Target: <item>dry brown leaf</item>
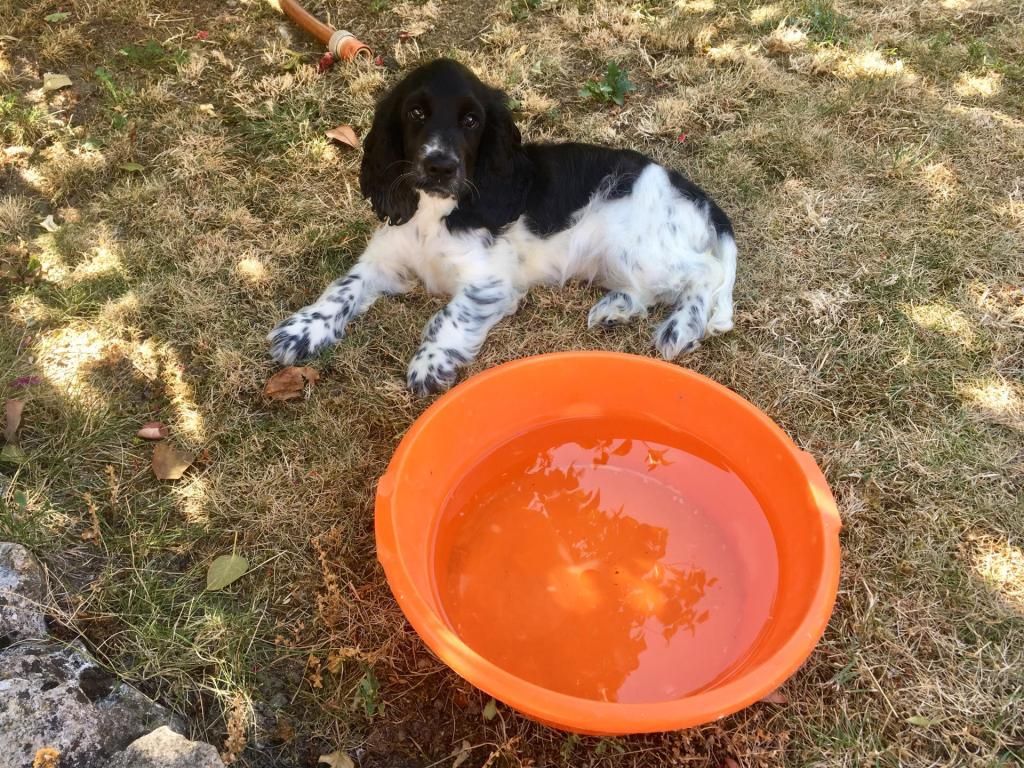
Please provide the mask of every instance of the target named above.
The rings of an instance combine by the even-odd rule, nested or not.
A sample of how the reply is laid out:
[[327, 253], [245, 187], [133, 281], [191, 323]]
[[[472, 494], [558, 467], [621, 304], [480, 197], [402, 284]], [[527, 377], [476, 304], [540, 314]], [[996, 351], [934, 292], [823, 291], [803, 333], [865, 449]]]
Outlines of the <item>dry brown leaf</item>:
[[346, 753], [341, 750], [336, 751], [326, 755], [319, 755], [318, 764], [325, 763], [332, 768], [355, 768], [355, 763]]
[[454, 754], [454, 759], [452, 764], [452, 768], [459, 768], [470, 756], [472, 749], [470, 742], [467, 740], [463, 740], [459, 749]]
[[161, 443], [155, 446], [152, 459], [152, 468], [156, 477], [161, 480], [176, 480], [181, 478], [184, 473], [194, 460], [194, 455], [178, 450], [168, 443]]
[[788, 697], [779, 690], [776, 690], [760, 699], [761, 702], [783, 705], [788, 703]]
[[352, 127], [346, 124], [342, 124], [327, 131], [325, 135], [329, 138], [353, 148], [358, 148], [360, 144], [359, 140]]
[[49, 92], [59, 90], [73, 85], [72, 81], [67, 75], [60, 73], [44, 73], [43, 78], [43, 90]]
[[272, 733], [272, 737], [274, 741], [284, 744], [290, 743], [295, 737], [295, 729], [288, 719], [279, 715], [274, 729]]
[[15, 444], [17, 441], [17, 434], [21, 421], [22, 413], [25, 405], [25, 401], [17, 399], [10, 399], [5, 402], [5, 424], [3, 434], [5, 442], [9, 444]]
[[141, 427], [137, 433], [137, 437], [148, 440], [158, 440], [166, 438], [169, 433], [168, 428], [160, 422], [148, 422]]
[[272, 400], [284, 401], [302, 396], [306, 382], [312, 385], [318, 381], [319, 375], [315, 369], [308, 367], [299, 367], [291, 366], [280, 371], [269, 379], [264, 388], [264, 395]]
[[741, 768], [740, 762], [731, 757], [726, 757], [720, 768]]
[[32, 768], [58, 768], [60, 752], [56, 749], [52, 747], [43, 747], [38, 750], [35, 755], [32, 764]]

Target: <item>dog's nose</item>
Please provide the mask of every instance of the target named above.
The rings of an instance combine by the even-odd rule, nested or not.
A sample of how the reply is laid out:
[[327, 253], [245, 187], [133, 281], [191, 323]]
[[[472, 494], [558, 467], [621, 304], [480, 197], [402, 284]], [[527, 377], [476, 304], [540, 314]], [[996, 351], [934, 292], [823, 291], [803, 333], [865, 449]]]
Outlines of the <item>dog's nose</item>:
[[424, 170], [429, 176], [438, 181], [449, 181], [454, 177], [458, 169], [458, 159], [448, 154], [436, 153], [428, 154], [424, 159]]

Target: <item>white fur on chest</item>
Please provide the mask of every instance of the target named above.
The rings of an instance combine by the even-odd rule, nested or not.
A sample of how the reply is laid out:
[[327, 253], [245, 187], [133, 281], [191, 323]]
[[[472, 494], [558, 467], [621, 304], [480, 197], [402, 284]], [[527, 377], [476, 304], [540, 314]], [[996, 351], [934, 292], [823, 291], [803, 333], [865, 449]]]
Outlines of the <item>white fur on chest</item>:
[[487, 272], [488, 250], [480, 233], [472, 232], [451, 233], [444, 218], [455, 209], [455, 200], [432, 197], [421, 193], [416, 213], [411, 220], [397, 227], [386, 227], [386, 253], [381, 254], [382, 258], [392, 263], [398, 270], [416, 277], [429, 293], [453, 295], [476, 274]]

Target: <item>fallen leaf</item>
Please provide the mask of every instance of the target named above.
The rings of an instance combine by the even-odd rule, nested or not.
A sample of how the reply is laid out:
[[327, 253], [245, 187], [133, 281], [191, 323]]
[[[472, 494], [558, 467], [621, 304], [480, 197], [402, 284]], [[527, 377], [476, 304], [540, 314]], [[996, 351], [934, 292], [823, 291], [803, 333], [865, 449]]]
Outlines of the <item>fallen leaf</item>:
[[23, 449], [19, 446], [14, 444], [6, 444], [0, 451], [0, 462], [11, 464], [23, 464], [27, 459], [27, 455]]
[[354, 148], [358, 148], [360, 144], [359, 140], [351, 126], [342, 124], [326, 132], [327, 137], [347, 146]]
[[208, 570], [206, 590], [211, 591], [220, 590], [234, 582], [248, 571], [249, 565], [247, 559], [239, 555], [232, 554], [219, 556], [212, 562]]
[[302, 63], [303, 57], [302, 53], [286, 48], [282, 51], [286, 58], [280, 65], [280, 68], [285, 71], [291, 71], [296, 69]]
[[137, 431], [137, 437], [148, 440], [159, 440], [167, 437], [169, 433], [168, 428], [160, 422], [148, 422]]
[[741, 768], [740, 763], [731, 757], [726, 757], [722, 763], [721, 762], [720, 768]]
[[32, 764], [32, 768], [58, 768], [60, 754], [59, 750], [52, 747], [43, 747], [36, 751]]
[[454, 760], [452, 764], [452, 768], [458, 768], [469, 758], [471, 751], [471, 743], [467, 740], [463, 740], [460, 747], [454, 755]]
[[48, 232], [52, 233], [57, 231], [59, 229], [59, 225], [55, 222], [52, 214], [50, 214], [38, 224], [38, 225]]
[[667, 460], [665, 457], [667, 450], [648, 449], [648, 454], [646, 458], [646, 463], [648, 467], [648, 472], [658, 467], [670, 465], [672, 462]]
[[906, 722], [912, 725], [924, 727], [931, 727], [942, 722], [938, 719], [934, 719], [922, 716], [914, 716], [906, 718]]
[[306, 677], [312, 688], [317, 689], [321, 689], [323, 685], [321, 670], [321, 662], [315, 655], [310, 654], [307, 661], [307, 667], [308, 671]]
[[332, 768], [355, 768], [355, 764], [351, 758], [344, 752], [340, 750], [336, 751], [326, 755], [319, 755], [318, 764], [325, 763]]
[[12, 388], [19, 389], [41, 384], [43, 380], [37, 376], [22, 376], [12, 380], [11, 385]]
[[17, 432], [20, 425], [25, 402], [18, 399], [10, 399], [5, 402], [5, 424], [3, 434], [6, 443], [11, 444], [17, 444]]
[[329, 70], [335, 64], [335, 56], [329, 51], [324, 53], [318, 61], [317, 66], [317, 72], [321, 74]]
[[43, 78], [43, 91], [50, 92], [72, 86], [72, 81], [67, 75], [59, 73], [44, 73]]
[[760, 699], [761, 702], [783, 705], [788, 703], [788, 697], [779, 690], [776, 690]]
[[497, 703], [492, 697], [485, 706], [482, 713], [484, 719], [489, 722], [497, 716]]
[[156, 477], [161, 480], [176, 480], [181, 478], [185, 471], [195, 459], [192, 454], [178, 450], [168, 443], [159, 443], [154, 449], [152, 460], [152, 468]]
[[292, 742], [295, 736], [295, 730], [290, 721], [283, 716], [279, 716], [275, 727], [272, 733], [272, 738], [279, 743], [286, 744]]
[[308, 367], [299, 367], [291, 366], [280, 371], [269, 379], [264, 388], [264, 395], [273, 400], [283, 401], [302, 396], [306, 382], [312, 385], [318, 381], [319, 375], [315, 369]]
[[44, 20], [49, 23], [58, 23], [67, 20], [72, 15], [68, 12], [56, 12], [45, 16]]
[[118, 167], [122, 170], [129, 172], [140, 172], [144, 170], [144, 166], [138, 163], [134, 162], [127, 162], [121, 163]]

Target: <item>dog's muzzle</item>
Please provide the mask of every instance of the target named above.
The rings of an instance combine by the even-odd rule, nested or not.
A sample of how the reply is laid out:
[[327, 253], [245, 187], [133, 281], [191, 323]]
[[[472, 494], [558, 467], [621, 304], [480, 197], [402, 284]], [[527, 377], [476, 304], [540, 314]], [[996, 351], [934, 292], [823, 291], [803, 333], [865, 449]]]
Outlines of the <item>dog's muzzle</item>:
[[416, 186], [428, 193], [456, 197], [462, 182], [463, 173], [460, 161], [454, 155], [442, 152], [431, 152], [423, 157], [419, 165], [419, 178]]

